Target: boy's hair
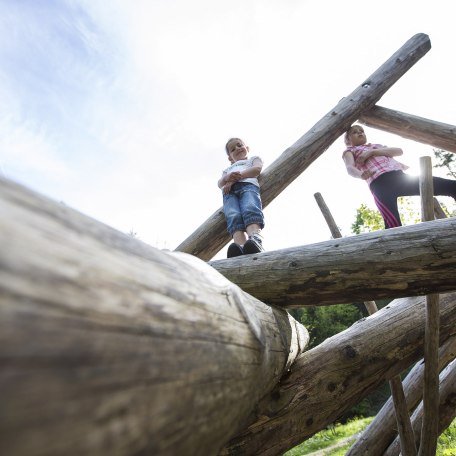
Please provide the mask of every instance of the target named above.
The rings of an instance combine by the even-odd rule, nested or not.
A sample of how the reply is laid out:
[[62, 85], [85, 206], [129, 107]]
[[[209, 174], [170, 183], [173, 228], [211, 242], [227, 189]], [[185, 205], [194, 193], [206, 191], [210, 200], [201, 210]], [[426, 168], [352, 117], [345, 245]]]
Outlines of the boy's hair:
[[239, 138], [234, 137], [232, 138], [231, 138], [226, 142], [225, 147], [225, 149], [228, 156], [229, 154], [228, 146], [230, 142], [235, 141], [240, 141], [244, 142]]

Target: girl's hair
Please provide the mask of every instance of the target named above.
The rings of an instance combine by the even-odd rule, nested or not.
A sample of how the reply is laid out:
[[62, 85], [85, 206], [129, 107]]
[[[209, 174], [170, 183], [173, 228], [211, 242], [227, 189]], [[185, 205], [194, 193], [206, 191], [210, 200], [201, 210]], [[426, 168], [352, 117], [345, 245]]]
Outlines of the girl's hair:
[[239, 138], [238, 138], [232, 137], [234, 138], [231, 138], [226, 142], [225, 149], [228, 156], [229, 154], [228, 146], [230, 142], [235, 141], [239, 141], [244, 142]]
[[353, 128], [358, 127], [362, 129], [363, 128], [359, 125], [355, 124], [355, 125], [350, 126], [347, 130], [344, 136], [344, 142], [346, 146], [350, 146], [351, 144], [349, 137], [349, 135]]

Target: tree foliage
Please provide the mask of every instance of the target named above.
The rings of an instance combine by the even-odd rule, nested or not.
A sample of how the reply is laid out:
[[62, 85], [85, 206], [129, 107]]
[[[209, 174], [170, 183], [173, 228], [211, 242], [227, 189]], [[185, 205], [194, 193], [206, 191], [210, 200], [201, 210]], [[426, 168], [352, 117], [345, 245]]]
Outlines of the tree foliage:
[[436, 168], [447, 168], [446, 176], [456, 178], [456, 157], [454, 153], [448, 152], [441, 149], [433, 149], [434, 155], [436, 162], [433, 166]]

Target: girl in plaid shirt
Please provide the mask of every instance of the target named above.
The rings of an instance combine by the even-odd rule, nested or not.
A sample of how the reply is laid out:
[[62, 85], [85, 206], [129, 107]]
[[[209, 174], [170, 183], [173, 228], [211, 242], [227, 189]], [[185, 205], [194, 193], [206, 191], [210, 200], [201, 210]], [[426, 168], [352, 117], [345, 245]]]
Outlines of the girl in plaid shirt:
[[[402, 171], [409, 168], [393, 158], [403, 154], [402, 149], [389, 147], [378, 144], [367, 143], [367, 139], [362, 126], [354, 125], [349, 128], [344, 137], [347, 148], [342, 155], [348, 172], [351, 176], [365, 180], [368, 184], [377, 206], [384, 220], [386, 229], [402, 225], [398, 211], [397, 200], [398, 196], [406, 196], [419, 195], [419, 177], [407, 175]], [[451, 196], [456, 200], [456, 181], [437, 177], [433, 177], [434, 195]]]

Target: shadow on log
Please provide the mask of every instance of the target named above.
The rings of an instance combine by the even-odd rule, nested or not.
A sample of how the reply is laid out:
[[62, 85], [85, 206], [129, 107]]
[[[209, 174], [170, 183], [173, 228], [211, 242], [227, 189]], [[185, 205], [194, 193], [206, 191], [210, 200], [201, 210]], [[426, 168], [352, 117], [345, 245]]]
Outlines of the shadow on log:
[[275, 386], [308, 341], [308, 332], [283, 310], [266, 306], [231, 283], [204, 262], [188, 255], [162, 252], [68, 208], [7, 181], [0, 180], [0, 434], [0, 455], [70, 455], [161, 454], [204, 455], [215, 454], [246, 419], [260, 398]]

